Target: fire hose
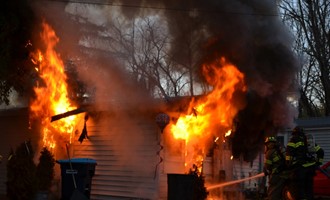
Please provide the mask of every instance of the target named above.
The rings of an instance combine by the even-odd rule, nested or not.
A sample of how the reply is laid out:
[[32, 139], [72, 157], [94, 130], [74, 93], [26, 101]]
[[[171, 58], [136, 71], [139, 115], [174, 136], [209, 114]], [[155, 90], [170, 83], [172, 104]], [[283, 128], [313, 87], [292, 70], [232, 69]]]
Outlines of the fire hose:
[[[156, 117], [156, 122], [159, 127], [161, 131], [162, 134], [165, 127], [166, 127], [170, 120], [169, 116], [165, 113], [159, 113]], [[164, 148], [161, 144], [161, 139], [158, 139], [158, 143], [157, 144], [160, 148], [157, 152], [156, 154], [159, 158], [159, 162], [157, 163], [155, 168], [154, 179], [155, 179], [157, 175], [158, 167], [163, 161], [163, 159], [160, 154], [161, 150]]]
[[156, 165], [155, 169], [154, 178], [155, 179], [157, 175], [158, 167], [160, 164], [161, 163], [163, 162], [163, 159], [160, 155], [161, 150], [164, 148], [161, 144], [159, 140], [157, 144], [161, 147], [160, 148], [157, 152], [158, 153], [156, 153], [159, 158], [159, 161]]
[[263, 177], [266, 175], [263, 173], [258, 173], [260, 174], [255, 174], [257, 175], [253, 176], [246, 178], [235, 180], [230, 181], [223, 183], [212, 185], [207, 187], [207, 188], [205, 189], [210, 190], [223, 187], [226, 186], [239, 183], [249, 180]]

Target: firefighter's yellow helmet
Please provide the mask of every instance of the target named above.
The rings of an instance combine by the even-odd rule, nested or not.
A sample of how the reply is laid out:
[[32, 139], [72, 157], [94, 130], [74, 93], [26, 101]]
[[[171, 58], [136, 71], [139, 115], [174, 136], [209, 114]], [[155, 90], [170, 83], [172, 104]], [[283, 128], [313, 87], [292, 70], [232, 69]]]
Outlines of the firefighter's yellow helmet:
[[267, 137], [265, 141], [265, 144], [271, 142], [277, 142], [276, 137], [272, 136], [268, 137]]

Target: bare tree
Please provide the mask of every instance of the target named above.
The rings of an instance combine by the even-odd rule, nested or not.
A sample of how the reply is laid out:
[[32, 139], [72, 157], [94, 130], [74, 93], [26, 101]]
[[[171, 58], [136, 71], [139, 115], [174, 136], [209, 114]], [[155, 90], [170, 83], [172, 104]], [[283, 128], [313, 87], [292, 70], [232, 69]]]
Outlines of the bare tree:
[[[84, 27], [85, 32], [83, 37], [80, 41], [80, 44], [88, 49], [101, 50], [109, 53], [109, 55], [119, 60], [126, 68], [130, 73], [132, 78], [138, 83], [141, 88], [145, 88], [151, 94], [158, 97], [178, 96], [187, 95], [194, 95], [194, 92], [197, 87], [197, 77], [194, 75], [200, 60], [200, 56], [196, 54], [195, 49], [200, 46], [200, 41], [196, 39], [202, 30], [197, 33], [194, 27], [194, 13], [191, 14], [191, 23], [187, 23], [183, 20], [175, 23], [179, 23], [181, 37], [172, 37], [168, 25], [172, 21], [160, 13], [147, 15], [141, 15], [130, 18], [124, 16], [112, 15], [107, 15], [107, 22], [103, 26], [91, 24], [87, 12], [84, 14], [83, 10], [88, 10], [90, 5], [78, 5], [74, 4], [71, 10], [74, 17], [85, 22]], [[182, 48], [172, 48], [177, 46], [182, 45]], [[78, 14], [76, 10], [81, 10], [82, 13]], [[173, 49], [181, 49], [178, 51], [173, 51]], [[174, 21], [179, 18], [173, 18]], [[183, 32], [181, 28], [185, 28]]]
[[122, 22], [118, 19], [109, 27], [108, 31], [107, 40], [111, 42], [109, 51], [118, 58], [120, 58], [127, 68], [131, 73], [133, 78], [141, 85], [139, 86], [146, 88], [152, 95], [164, 97], [184, 95], [186, 88], [187, 83], [188, 85], [187, 74], [190, 72], [186, 69], [178, 67], [179, 64], [172, 60], [168, 53], [171, 44], [170, 43], [171, 38], [169, 38], [165, 25], [161, 23], [154, 17], [147, 17], [142, 19], [136, 19], [131, 22], [131, 26], [127, 26], [127, 22]]
[[[198, 79], [201, 77], [196, 77], [196, 72], [200, 67], [200, 63], [202, 55], [200, 51], [203, 41], [205, 44], [205, 36], [206, 32], [203, 28], [199, 28], [203, 25], [203, 23], [200, 18], [197, 17], [197, 11], [191, 10], [189, 13], [183, 12], [170, 13], [167, 16], [170, 25], [170, 31], [174, 36], [172, 43], [172, 47], [169, 52], [171, 56], [171, 60], [173, 60], [178, 63], [180, 68], [184, 68], [188, 73], [189, 95], [194, 97], [197, 85]], [[206, 89], [204, 88], [200, 88], [204, 90], [205, 93]], [[200, 85], [201, 87], [206, 85]]]
[[300, 91], [300, 98], [299, 102], [300, 116], [318, 116], [323, 115], [328, 116], [330, 113], [330, 0], [319, 0], [315, 1], [309, 0], [283, 0], [280, 5], [283, 11], [283, 18], [285, 22], [289, 24], [296, 35], [296, 43], [295, 50], [302, 59], [302, 70], [298, 77], [301, 86]]

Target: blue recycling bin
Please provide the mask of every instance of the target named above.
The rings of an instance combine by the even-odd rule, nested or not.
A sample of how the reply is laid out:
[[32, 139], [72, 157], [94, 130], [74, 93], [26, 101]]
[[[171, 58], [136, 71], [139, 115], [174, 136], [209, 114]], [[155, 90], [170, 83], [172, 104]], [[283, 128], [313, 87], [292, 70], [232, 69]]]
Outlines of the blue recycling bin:
[[[75, 179], [77, 189], [84, 195], [89, 199], [90, 199], [91, 188], [92, 182], [92, 177], [94, 176], [95, 172], [95, 168], [97, 164], [95, 160], [94, 159], [86, 158], [71, 158], [73, 159], [62, 160], [58, 160], [56, 161], [59, 165], [60, 163], [61, 173], [61, 194], [61, 200], [70, 200], [71, 197], [75, 189], [74, 181]], [[70, 162], [71, 162], [72, 168], [71, 170]]]

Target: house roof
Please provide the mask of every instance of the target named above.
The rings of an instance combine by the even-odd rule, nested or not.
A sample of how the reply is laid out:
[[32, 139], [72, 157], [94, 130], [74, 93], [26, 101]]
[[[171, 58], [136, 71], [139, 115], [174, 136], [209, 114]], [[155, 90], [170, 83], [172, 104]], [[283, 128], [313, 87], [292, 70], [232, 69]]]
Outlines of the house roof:
[[317, 117], [313, 118], [299, 119], [295, 120], [296, 124], [299, 126], [306, 128], [312, 128], [319, 127], [317, 128], [324, 127], [330, 127], [330, 116], [326, 116], [328, 117]]
[[29, 111], [29, 108], [27, 107], [14, 107], [12, 108], [4, 109], [0, 109], [0, 117], [5, 116], [12, 116], [23, 115], [27, 115]]

